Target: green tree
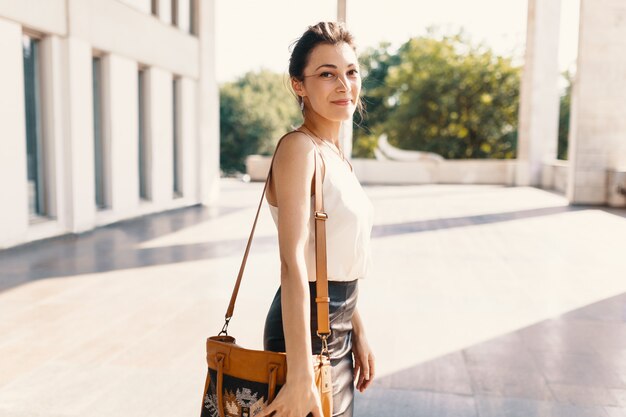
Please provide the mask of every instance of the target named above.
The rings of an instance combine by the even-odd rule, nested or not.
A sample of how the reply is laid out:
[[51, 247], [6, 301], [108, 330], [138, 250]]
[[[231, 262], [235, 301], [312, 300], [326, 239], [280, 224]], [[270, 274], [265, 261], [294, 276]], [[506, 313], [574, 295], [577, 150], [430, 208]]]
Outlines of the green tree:
[[[384, 108], [382, 116], [375, 116], [375, 121], [367, 126], [370, 147], [381, 133], [386, 133], [390, 143], [401, 148], [434, 152], [448, 158], [514, 158], [516, 149], [518, 102], [521, 69], [513, 65], [510, 58], [495, 55], [490, 49], [482, 45], [473, 46], [462, 32], [452, 35], [437, 36], [434, 28], [430, 28], [426, 37], [412, 38], [401, 46], [393, 59], [386, 56], [384, 44], [377, 54], [370, 52], [368, 56], [383, 56], [382, 61], [389, 66], [380, 71], [386, 73], [383, 82], [378, 81], [371, 87], [364, 83], [364, 96], [377, 99], [375, 106]], [[367, 69], [373, 67], [366, 60]]]
[[236, 81], [223, 84], [220, 89], [220, 167], [226, 173], [245, 172], [245, 158], [251, 154], [271, 155], [279, 137], [302, 119], [296, 101], [287, 86], [287, 81], [283, 75], [264, 70], [257, 72], [248, 72]]
[[374, 157], [373, 150], [376, 146], [378, 136], [374, 132], [374, 127], [384, 124], [389, 114], [389, 109], [385, 104], [386, 96], [388, 89], [384, 87], [389, 68], [400, 64], [400, 56], [393, 51], [390, 43], [382, 43], [377, 47], [371, 47], [364, 51], [359, 57], [362, 79], [362, 97], [365, 107], [365, 118], [360, 118], [358, 114], [354, 117], [353, 140], [352, 156], [356, 157], [369, 158]]
[[568, 160], [568, 139], [570, 115], [572, 81], [572, 75], [567, 71], [561, 74], [567, 80], [567, 85], [563, 94], [560, 98], [559, 126], [558, 135], [558, 141], [557, 158], [563, 160]]

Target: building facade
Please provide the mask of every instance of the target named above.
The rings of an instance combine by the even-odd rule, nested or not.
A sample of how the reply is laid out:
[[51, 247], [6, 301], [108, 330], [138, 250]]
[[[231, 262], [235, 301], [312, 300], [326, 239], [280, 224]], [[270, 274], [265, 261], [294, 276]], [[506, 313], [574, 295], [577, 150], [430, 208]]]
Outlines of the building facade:
[[216, 202], [219, 190], [219, 96], [215, 73], [215, 0], [35, 0], [31, 1], [0, 1], [0, 189], [4, 192], [0, 209], [0, 249], [56, 235], [82, 232], [124, 219], [195, 204], [211, 205]]

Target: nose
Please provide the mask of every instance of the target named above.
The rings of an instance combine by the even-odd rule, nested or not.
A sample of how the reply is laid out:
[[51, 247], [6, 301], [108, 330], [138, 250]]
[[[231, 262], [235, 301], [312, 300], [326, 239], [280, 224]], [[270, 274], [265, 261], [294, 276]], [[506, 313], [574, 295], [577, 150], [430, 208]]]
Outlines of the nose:
[[341, 76], [342, 75], [338, 75], [337, 78], [340, 82], [340, 86], [339, 84], [338, 89], [340, 91], [346, 92], [350, 92], [351, 90], [351, 84], [350, 82], [345, 75]]

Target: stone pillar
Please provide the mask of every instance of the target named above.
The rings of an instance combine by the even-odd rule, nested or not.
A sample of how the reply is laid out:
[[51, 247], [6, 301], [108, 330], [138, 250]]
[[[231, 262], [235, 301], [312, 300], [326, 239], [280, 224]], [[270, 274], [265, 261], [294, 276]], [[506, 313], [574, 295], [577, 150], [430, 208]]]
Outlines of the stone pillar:
[[65, 202], [68, 230], [75, 232], [80, 232], [93, 228], [96, 208], [95, 203], [94, 157], [93, 122], [92, 74], [92, 58], [90, 45], [82, 40], [70, 37], [64, 40], [64, 47], [65, 51], [64, 64], [65, 107], [68, 114], [65, 135], [65, 174]]
[[198, 200], [204, 205], [211, 206], [217, 204], [219, 196], [220, 166], [219, 103], [219, 90], [216, 78], [215, 67], [216, 46], [215, 37], [216, 33], [215, 26], [216, 22], [215, 15], [216, 11], [215, 0], [194, 0], [196, 5], [198, 26], [197, 28], [200, 51], [199, 57], [200, 63], [200, 71], [198, 83], [198, 140], [197, 153], [198, 179]]
[[108, 148], [109, 166], [114, 168], [107, 172], [111, 194], [111, 209], [122, 217], [129, 217], [136, 213], [139, 203], [138, 132], [138, 72], [137, 63], [127, 58], [112, 54], [108, 54], [103, 59], [103, 85], [107, 87], [103, 89], [103, 108], [107, 109], [103, 120], [104, 128], [104, 141]]
[[23, 86], [23, 70], [22, 31], [20, 25], [8, 20], [0, 19], [0, 54], [2, 61], [0, 68], [0, 124], [2, 128], [2, 149], [0, 153], [0, 187], [3, 197], [3, 204], [0, 204], [0, 248], [7, 247], [23, 241], [26, 237], [29, 222], [28, 211], [27, 159], [26, 155], [25, 108]]
[[577, 71], [572, 96], [572, 101], [568, 157], [570, 164], [567, 192], [567, 197], [572, 204], [604, 204], [610, 191], [607, 188], [607, 170], [616, 169], [626, 169], [626, 118], [624, 114], [624, 105], [626, 98], [626, 19], [626, 3], [621, 0], [581, 0]]
[[543, 160], [554, 160], [557, 154], [559, 101], [558, 86], [559, 69], [558, 64], [558, 55], [560, 12], [560, 0], [529, 0], [528, 7], [526, 47], [520, 95], [516, 185], [540, 185]]
[[159, 68], [153, 67], [146, 70], [146, 119], [147, 123], [146, 134], [151, 144], [147, 148], [150, 164], [146, 164], [149, 170], [148, 176], [151, 184], [150, 191], [151, 201], [160, 206], [166, 206], [173, 198], [173, 147], [172, 92], [172, 74]]
[[[351, 161], [352, 148], [353, 132], [353, 122], [352, 117], [351, 119], [344, 121], [341, 126], [339, 137], [339, 141], [345, 157]], [[337, 0], [337, 22], [344, 22], [347, 26], [347, 0]]]
[[195, 199], [197, 184], [197, 140], [196, 104], [197, 100], [197, 81], [189, 78], [181, 78], [179, 85], [179, 106], [178, 110], [180, 123], [178, 127], [179, 141], [181, 148], [181, 153], [180, 157], [182, 160], [180, 168], [182, 177], [182, 193], [184, 197]]

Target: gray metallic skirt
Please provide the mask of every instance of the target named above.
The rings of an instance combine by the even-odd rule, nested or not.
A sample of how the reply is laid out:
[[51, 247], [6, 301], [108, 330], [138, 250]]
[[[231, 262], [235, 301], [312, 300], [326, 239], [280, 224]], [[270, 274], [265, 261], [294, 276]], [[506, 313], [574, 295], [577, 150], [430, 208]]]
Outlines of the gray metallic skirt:
[[[333, 417], [352, 417], [354, 397], [352, 342], [352, 316], [356, 306], [358, 294], [358, 279], [353, 281], [328, 281], [330, 302], [329, 309], [329, 319], [332, 333], [328, 340], [328, 345], [332, 367], [333, 395]], [[264, 335], [264, 349], [279, 352], [286, 352], [282, 318], [281, 295], [281, 288], [279, 287], [271, 305], [265, 322]], [[318, 354], [321, 349], [321, 341], [317, 334], [317, 305], [315, 301], [316, 293], [316, 282], [309, 282], [311, 307], [310, 311], [311, 323], [310, 327], [312, 347], [312, 354]]]

